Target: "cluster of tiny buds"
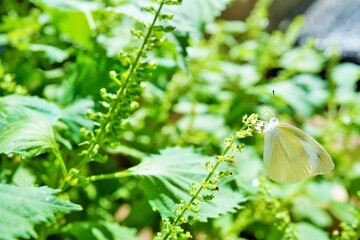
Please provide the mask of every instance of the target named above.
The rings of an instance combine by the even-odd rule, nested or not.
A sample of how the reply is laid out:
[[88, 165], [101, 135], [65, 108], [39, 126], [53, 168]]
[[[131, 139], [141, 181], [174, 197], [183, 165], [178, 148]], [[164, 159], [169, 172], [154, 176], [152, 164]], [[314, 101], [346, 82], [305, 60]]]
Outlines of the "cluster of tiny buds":
[[[227, 148], [226, 152], [222, 155], [217, 156], [216, 161], [207, 161], [205, 165], [206, 169], [209, 173], [208, 177], [203, 181], [198, 184], [194, 182], [190, 186], [189, 192], [191, 196], [195, 197], [194, 201], [186, 203], [182, 200], [177, 206], [175, 212], [177, 215], [181, 215], [181, 218], [176, 222], [177, 226], [183, 223], [189, 223], [190, 216], [184, 213], [187, 211], [197, 213], [200, 211], [199, 204], [202, 202], [210, 202], [216, 195], [212, 192], [220, 190], [217, 183], [220, 179], [233, 174], [230, 170], [215, 171], [221, 162], [233, 163], [234, 159], [234, 154], [227, 154], [228, 150], [232, 148], [233, 152], [240, 151], [245, 146], [242, 144], [234, 144], [236, 140], [240, 138], [244, 138], [248, 136], [252, 136], [252, 132], [256, 130], [256, 126], [258, 125], [258, 121], [259, 115], [253, 114], [248, 117], [247, 115], [242, 118], [244, 125], [243, 129], [239, 131], [233, 136], [229, 137], [225, 139], [225, 144]], [[168, 227], [172, 229], [165, 229], [165, 232], [175, 234], [171, 236], [179, 236], [184, 232], [177, 232], [174, 227], [168, 222]], [[200, 194], [201, 189], [207, 190], [207, 192]]]
[[258, 133], [263, 134], [264, 132], [265, 127], [265, 123], [260, 121], [259, 120], [255, 128], [255, 129]]
[[220, 162], [224, 162], [233, 163], [234, 155], [232, 154], [228, 154], [226, 155], [221, 155], [217, 156], [217, 161]]
[[162, 0], [158, 0], [158, 4], [159, 3], [163, 2], [165, 5], [180, 5], [182, 2], [182, 0], [164, 0], [166, 1]]
[[[162, 223], [163, 223], [162, 229], [163, 229], [165, 233], [170, 233], [171, 238], [169, 239], [191, 239], [192, 237], [192, 236], [189, 231], [184, 232], [184, 230], [179, 226], [173, 226], [169, 218], [164, 218]], [[155, 240], [159, 240], [163, 239], [162, 233], [159, 232], [155, 238]], [[189, 217], [189, 222], [193, 222], [192, 221]]]
[[226, 137], [224, 141], [225, 146], [227, 147], [231, 146], [234, 140], [235, 136], [229, 136], [231, 137]]
[[258, 114], [252, 114], [249, 116], [246, 114], [245, 114], [242, 119], [242, 122], [247, 125], [254, 124], [256, 124], [258, 120], [259, 116]]

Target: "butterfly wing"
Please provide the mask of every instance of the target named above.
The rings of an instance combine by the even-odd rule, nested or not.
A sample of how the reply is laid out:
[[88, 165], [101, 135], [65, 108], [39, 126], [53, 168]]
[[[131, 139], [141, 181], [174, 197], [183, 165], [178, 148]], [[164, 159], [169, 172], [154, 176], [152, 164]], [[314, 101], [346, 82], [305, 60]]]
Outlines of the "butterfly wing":
[[268, 176], [275, 181], [286, 183], [293, 183], [301, 181], [312, 174], [312, 164], [302, 143], [294, 132], [297, 132], [288, 126], [290, 125], [278, 124], [273, 129], [265, 134], [264, 160], [267, 173]]
[[277, 128], [284, 129], [294, 135], [302, 145], [305, 150], [307, 155], [311, 162], [311, 174], [312, 176], [329, 172], [334, 169], [334, 164], [331, 157], [323, 147], [315, 140], [310, 136], [301, 130], [293, 126], [286, 124], [279, 124]]

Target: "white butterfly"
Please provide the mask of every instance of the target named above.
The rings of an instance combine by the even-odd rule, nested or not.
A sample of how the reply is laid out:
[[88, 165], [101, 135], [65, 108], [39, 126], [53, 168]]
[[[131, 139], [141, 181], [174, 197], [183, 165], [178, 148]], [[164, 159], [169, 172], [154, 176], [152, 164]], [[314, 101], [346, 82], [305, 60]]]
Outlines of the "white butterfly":
[[317, 141], [301, 130], [293, 126], [278, 122], [278, 119], [273, 117], [269, 122], [265, 124], [264, 133], [265, 138], [264, 155], [264, 162], [268, 177], [275, 181], [285, 183], [295, 183], [303, 180], [308, 177], [329, 172], [335, 167], [330, 155], [327, 152]]

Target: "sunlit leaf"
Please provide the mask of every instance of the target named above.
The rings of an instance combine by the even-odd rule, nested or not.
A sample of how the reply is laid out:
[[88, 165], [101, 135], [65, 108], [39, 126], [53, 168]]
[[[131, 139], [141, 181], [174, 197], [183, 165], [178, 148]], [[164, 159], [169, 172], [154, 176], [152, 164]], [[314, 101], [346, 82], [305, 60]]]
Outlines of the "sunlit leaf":
[[92, 108], [94, 104], [92, 100], [86, 99], [81, 99], [77, 101], [76, 101], [62, 109], [61, 121], [65, 122], [68, 128], [68, 137], [73, 139], [76, 143], [77, 142], [79, 141], [81, 136], [80, 129], [83, 128], [90, 129], [94, 126], [93, 125], [92, 121], [87, 118], [86, 115], [86, 111], [91, 108]]
[[239, 81], [239, 85], [244, 88], [247, 87], [255, 85], [259, 80], [260, 82], [260, 75], [255, 66], [254, 65], [246, 64], [242, 64], [242, 65], [229, 62], [220, 62], [220, 67], [224, 73], [223, 73], [228, 79]]
[[327, 211], [325, 209], [321, 208], [321, 205], [311, 199], [304, 197], [300, 197], [295, 200], [292, 211], [293, 214], [297, 220], [309, 220], [317, 226], [322, 227], [330, 227], [333, 222], [331, 217]]
[[354, 208], [356, 208], [357, 207], [347, 202], [340, 202], [332, 201], [330, 204], [330, 209], [331, 213], [335, 216], [340, 220], [347, 223], [352, 224], [357, 219], [354, 213]]
[[0, 153], [4, 153], [7, 154], [12, 153], [21, 155], [23, 159], [28, 159], [36, 156], [43, 153], [57, 148], [57, 146], [52, 128], [48, 120], [39, 114], [27, 114], [29, 115], [24, 115], [19, 120], [19, 116], [7, 116], [5, 123], [4, 118], [0, 126]]
[[[189, 191], [189, 187], [192, 182], [200, 182], [206, 177], [207, 173], [205, 169], [205, 162], [213, 158], [205, 156], [199, 154], [190, 149], [183, 149], [179, 147], [175, 147], [162, 150], [159, 155], [153, 155], [146, 158], [138, 165], [129, 169], [132, 174], [141, 180], [144, 190], [147, 195], [150, 204], [155, 210], [159, 211], [162, 217], [175, 217], [174, 212], [176, 204], [183, 200], [188, 201], [190, 198]], [[225, 185], [220, 185], [220, 191], [215, 193], [215, 198], [209, 203], [201, 203], [199, 206], [201, 210], [198, 215], [202, 221], [207, 221], [207, 218], [214, 218], [226, 212], [233, 212], [240, 208], [239, 204], [245, 200], [241, 193], [232, 191]]]
[[344, 63], [338, 65], [333, 68], [331, 72], [331, 76], [337, 86], [336, 91], [335, 99], [340, 103], [347, 103], [359, 98], [355, 96], [359, 93], [356, 93], [357, 84], [356, 86], [357, 81], [360, 79], [360, 66], [355, 64], [349, 63]]
[[292, 78], [287, 81], [278, 82], [265, 85], [266, 92], [275, 92], [275, 96], [283, 99], [284, 103], [291, 106], [294, 110], [294, 111], [303, 116], [306, 117], [310, 116], [316, 108], [321, 106], [325, 103], [328, 96], [328, 92], [327, 83], [316, 75], [308, 74], [301, 74]]
[[62, 62], [65, 60], [69, 57], [69, 54], [65, 51], [56, 47], [48, 45], [40, 44], [31, 44], [30, 47], [31, 50], [35, 52], [37, 51], [42, 52], [44, 52], [46, 57], [51, 61], [49, 62], [56, 63]]
[[[219, 139], [223, 139], [230, 134], [229, 129], [225, 126], [223, 117], [221, 115], [209, 114], [202, 114], [194, 115], [190, 114], [183, 117], [177, 121], [176, 125], [182, 132], [187, 131], [197, 132], [196, 133], [198, 137], [198, 141], [203, 143], [204, 141], [209, 142], [207, 141], [212, 141], [211, 137], [213, 136], [215, 138], [214, 141], [218, 141]], [[217, 132], [212, 130], [217, 129]]]
[[85, 221], [81, 222], [74, 222], [67, 225], [61, 232], [67, 233], [73, 236], [77, 239], [80, 240], [84, 239], [89, 240], [115, 240], [119, 239], [134, 240], [139, 240], [140, 238], [136, 236], [136, 229], [129, 228], [127, 227], [121, 226], [117, 223], [113, 222], [99, 221]]
[[36, 239], [37, 235], [33, 227], [41, 223], [55, 223], [56, 221], [55, 214], [60, 213], [68, 213], [74, 211], [79, 211], [82, 209], [79, 205], [66, 201], [54, 196], [52, 196], [60, 191], [60, 190], [51, 189], [47, 187], [20, 187], [3, 184], [0, 183], [0, 213], [2, 217], [0, 219], [0, 230], [2, 239], [14, 239], [24, 238], [28, 239], [32, 237]]
[[13, 111], [24, 113], [23, 112], [33, 111], [47, 118], [52, 124], [56, 122], [61, 116], [61, 110], [56, 104], [46, 101], [46, 100], [36, 96], [27, 96], [10, 95], [0, 98], [0, 105], [4, 105], [7, 109], [5, 115], [13, 115]]
[[305, 194], [314, 201], [320, 204], [326, 203], [332, 201], [333, 184], [329, 182], [323, 181], [319, 182], [310, 182], [306, 185]]
[[252, 192], [253, 191], [257, 191], [257, 189], [253, 187], [253, 181], [259, 178], [260, 173], [263, 169], [263, 165], [262, 158], [260, 158], [258, 151], [254, 147], [248, 146], [242, 150], [241, 154], [235, 154], [234, 162], [235, 168], [233, 176], [237, 182], [237, 184], [248, 191]]
[[310, 239], [323, 240], [328, 240], [330, 239], [327, 233], [324, 231], [308, 223], [297, 223], [296, 226], [297, 231], [298, 235], [298, 240], [306, 240]]
[[25, 187], [34, 185], [36, 181], [36, 176], [26, 168], [22, 166], [19, 166], [14, 174], [12, 178], [12, 183], [16, 185], [16, 186]]
[[199, 103], [193, 103], [189, 101], [187, 101], [183, 100], [185, 101], [180, 101], [179, 103], [175, 105], [174, 110], [179, 113], [184, 114], [191, 114], [193, 113], [200, 114], [207, 113], [205, 112], [209, 111], [209, 106], [205, 104]]
[[[93, 107], [93, 101], [86, 99], [80, 99], [61, 109], [59, 106], [42, 98], [34, 96], [27, 96], [10, 95], [0, 98], [0, 108], [1, 112], [0, 115], [7, 124], [15, 124], [16, 121], [24, 121], [24, 118], [30, 119], [25, 125], [30, 129], [36, 129], [50, 127], [45, 123], [43, 117], [50, 121], [51, 125], [56, 125], [59, 120], [60, 120], [67, 125], [61, 125], [66, 129], [64, 138], [73, 140], [77, 143], [81, 137], [80, 128], [84, 127], [88, 129], [92, 129], [92, 122], [85, 116], [88, 109]], [[61, 137], [57, 136], [58, 140]], [[33, 128], [31, 124], [35, 125]]]
[[178, 59], [178, 64], [182, 70], [186, 72], [188, 71], [187, 66], [185, 59], [188, 55], [187, 50], [190, 41], [200, 41], [204, 33], [205, 25], [214, 21], [216, 17], [220, 15], [221, 13], [231, 1], [229, 0], [183, 0], [181, 6], [169, 6], [164, 8], [166, 12], [174, 13], [174, 18], [170, 20], [167, 24], [175, 27], [175, 31], [169, 34], [169, 37], [175, 45], [178, 54], [177, 61]]
[[151, 2], [142, 0], [134, 0], [136, 1], [131, 1], [126, 4], [122, 4], [118, 6], [114, 7], [108, 7], [107, 10], [112, 11], [113, 11], [118, 14], [123, 14], [130, 17], [135, 20], [140, 22], [144, 22], [145, 23], [150, 24], [153, 18], [152, 14], [142, 9], [142, 6], [152, 5], [155, 9], [158, 6], [154, 4], [151, 4]]
[[215, 128], [219, 130], [224, 127], [224, 120], [221, 116], [209, 114], [200, 114], [195, 116], [189, 115], [184, 117], [179, 120], [177, 126], [183, 131], [185, 131], [189, 129], [193, 130], [202, 131], [210, 133], [214, 133], [213, 130]]
[[59, 29], [70, 41], [81, 44], [83, 47], [90, 48], [92, 47], [90, 42], [92, 29], [93, 31], [96, 26], [91, 12], [101, 7], [99, 4], [94, 2], [73, 0], [56, 1], [50, 0], [34, 0], [35, 3], [43, 7], [47, 11], [51, 13], [50, 15], [52, 19], [53, 24], [56, 25]]
[[280, 60], [280, 65], [284, 68], [299, 71], [297, 72], [310, 73], [316, 73], [320, 72], [323, 68], [324, 63], [325, 59], [324, 55], [313, 49], [301, 48], [295, 48], [290, 50], [283, 55]]
[[169, 23], [170, 25], [174, 25], [176, 29], [175, 32], [181, 35], [186, 35], [188, 32], [190, 38], [197, 41], [202, 37], [205, 24], [209, 23], [215, 20], [231, 1], [227, 0], [183, 0], [181, 6], [176, 6], [166, 7], [165, 9], [169, 11], [174, 13], [174, 17]]

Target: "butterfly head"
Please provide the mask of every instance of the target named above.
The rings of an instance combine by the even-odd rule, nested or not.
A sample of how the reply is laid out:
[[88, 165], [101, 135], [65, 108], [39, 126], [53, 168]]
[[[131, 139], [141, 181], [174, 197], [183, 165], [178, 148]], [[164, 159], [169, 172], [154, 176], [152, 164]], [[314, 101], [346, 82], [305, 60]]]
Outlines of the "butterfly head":
[[269, 120], [269, 122], [265, 124], [264, 131], [263, 130], [264, 134], [265, 134], [273, 130], [274, 130], [274, 129], [279, 123], [277, 118], [273, 117]]

